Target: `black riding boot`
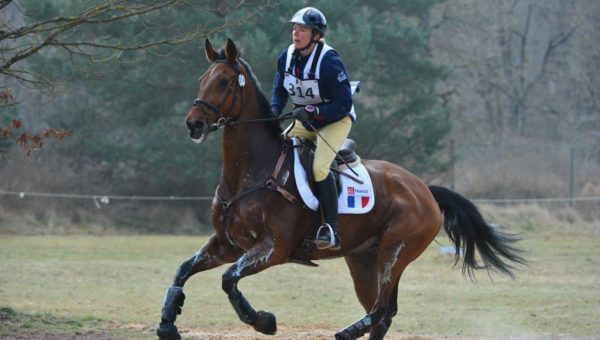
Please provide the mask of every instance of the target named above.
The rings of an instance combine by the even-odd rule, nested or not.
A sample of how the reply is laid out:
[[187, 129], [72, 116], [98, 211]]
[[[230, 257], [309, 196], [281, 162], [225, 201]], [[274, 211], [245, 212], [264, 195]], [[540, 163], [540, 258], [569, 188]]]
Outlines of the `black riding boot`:
[[315, 242], [318, 249], [328, 249], [337, 250], [341, 248], [340, 241], [337, 230], [338, 200], [338, 195], [335, 180], [333, 174], [330, 173], [326, 179], [316, 183], [317, 194], [324, 217], [324, 222], [319, 228]]

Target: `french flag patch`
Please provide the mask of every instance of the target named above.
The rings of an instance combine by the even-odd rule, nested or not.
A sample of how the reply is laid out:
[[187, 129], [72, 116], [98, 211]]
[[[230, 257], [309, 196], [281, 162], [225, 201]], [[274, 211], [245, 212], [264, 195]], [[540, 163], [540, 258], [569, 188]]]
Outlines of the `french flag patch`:
[[367, 206], [369, 202], [370, 198], [368, 190], [358, 190], [354, 187], [350, 186], [347, 189], [347, 204], [348, 208], [363, 208]]

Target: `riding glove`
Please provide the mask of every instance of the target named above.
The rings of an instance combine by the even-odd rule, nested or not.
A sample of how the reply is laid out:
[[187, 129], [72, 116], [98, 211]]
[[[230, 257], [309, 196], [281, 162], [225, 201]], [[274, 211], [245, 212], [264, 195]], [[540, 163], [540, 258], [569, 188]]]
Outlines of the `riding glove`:
[[308, 105], [303, 107], [299, 107], [293, 110], [292, 115], [295, 118], [303, 122], [305, 122], [314, 119], [316, 115], [318, 115], [319, 112], [318, 108], [312, 105]]

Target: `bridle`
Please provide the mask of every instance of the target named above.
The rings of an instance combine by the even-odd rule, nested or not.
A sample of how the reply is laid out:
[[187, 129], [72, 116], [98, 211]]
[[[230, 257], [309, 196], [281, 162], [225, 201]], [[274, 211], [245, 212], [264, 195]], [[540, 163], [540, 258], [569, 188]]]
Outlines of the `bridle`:
[[212, 61], [215, 63], [225, 64], [232, 68], [235, 72], [234, 83], [229, 89], [222, 102], [218, 107], [209, 102], [199, 98], [196, 98], [193, 102], [193, 106], [199, 107], [204, 106], [217, 116], [217, 122], [208, 126], [213, 130], [232, 125], [233, 121], [230, 115], [223, 114], [222, 109], [232, 92], [234, 96], [228, 111], [231, 111], [235, 106], [239, 91], [243, 108], [243, 87], [245, 84], [245, 77], [241, 72], [239, 62], [232, 64], [225, 60]]
[[[241, 73], [239, 60], [233, 65], [227, 61], [223, 60], [219, 60], [212, 63], [223, 63], [233, 68], [235, 72], [236, 83], [230, 87], [222, 102], [218, 107], [207, 101], [197, 98], [194, 100], [193, 105], [197, 107], [204, 106], [217, 116], [217, 122], [209, 125], [209, 129], [214, 130], [221, 128], [230, 127], [237, 124], [281, 120], [290, 118], [290, 116], [285, 116], [247, 120], [243, 121], [234, 121], [229, 114], [227, 117], [223, 112], [222, 108], [233, 91], [234, 96], [230, 105], [229, 110], [234, 109], [237, 98], [237, 94], [239, 91], [243, 106], [243, 88], [245, 85], [245, 76]], [[266, 189], [278, 192], [286, 199], [291, 202], [306, 208], [302, 201], [289, 192], [281, 185], [277, 181], [284, 164], [289, 148], [287, 144], [284, 144], [277, 162], [271, 175], [261, 184], [249, 187], [228, 200], [222, 198], [219, 194], [219, 187], [216, 191], [215, 194], [224, 210], [224, 215], [223, 220], [227, 222], [227, 214], [231, 205], [251, 193], [260, 190]]]
[[[222, 103], [218, 107], [207, 101], [197, 98], [192, 102], [195, 107], [205, 106], [217, 116], [217, 122], [207, 126], [209, 131], [214, 131], [220, 128], [231, 127], [238, 124], [276, 121], [280, 121], [290, 119], [296, 119], [290, 114], [284, 114], [277, 117], [252, 119], [241, 121], [234, 121], [230, 115], [224, 115], [220, 108], [225, 105], [225, 104], [232, 91], [234, 96], [229, 110], [232, 110], [235, 106], [238, 92], [240, 92], [240, 97], [242, 101], [241, 107], [243, 108], [243, 88], [245, 85], [245, 77], [241, 72], [240, 67], [240, 63], [237, 59], [234, 65], [225, 60], [216, 60], [212, 63], [220, 63], [228, 65], [230, 67], [235, 71], [235, 75], [234, 79], [238, 79], [234, 86], [230, 86], [228, 91], [224, 98]], [[350, 167], [349, 167], [345, 160], [339, 156], [338, 152], [322, 137], [317, 129], [309, 122], [306, 122], [310, 127], [326, 144], [348, 167], [358, 178], [360, 176]], [[238, 87], [240, 91], [237, 92]]]
[[218, 107], [208, 101], [198, 98], [193, 101], [193, 106], [199, 107], [203, 106], [209, 109], [209, 112], [215, 114], [217, 118], [216, 123], [210, 124], [208, 126], [211, 132], [220, 128], [231, 127], [238, 124], [277, 121], [291, 119], [291, 117], [284, 115], [278, 117], [254, 119], [241, 121], [234, 121], [231, 114], [225, 115], [223, 108], [233, 91], [233, 98], [230, 106], [226, 112], [230, 112], [235, 107], [239, 92], [241, 103], [240, 107], [243, 107], [243, 88], [246, 83], [246, 76], [241, 72], [240, 63], [237, 59], [234, 65], [226, 60], [217, 60], [212, 63], [226, 64], [235, 71], [234, 82], [233, 86], [230, 86], [228, 91], [223, 100]]

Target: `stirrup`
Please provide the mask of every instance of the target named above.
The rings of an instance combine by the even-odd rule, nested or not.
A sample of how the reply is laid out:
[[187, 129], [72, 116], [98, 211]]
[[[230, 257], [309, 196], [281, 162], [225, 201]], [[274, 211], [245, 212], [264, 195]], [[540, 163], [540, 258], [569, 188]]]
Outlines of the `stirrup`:
[[327, 249], [333, 250], [337, 250], [341, 249], [340, 241], [330, 224], [324, 223], [318, 228], [317, 236], [314, 242], [317, 248], [322, 250]]

